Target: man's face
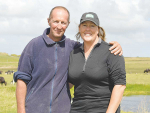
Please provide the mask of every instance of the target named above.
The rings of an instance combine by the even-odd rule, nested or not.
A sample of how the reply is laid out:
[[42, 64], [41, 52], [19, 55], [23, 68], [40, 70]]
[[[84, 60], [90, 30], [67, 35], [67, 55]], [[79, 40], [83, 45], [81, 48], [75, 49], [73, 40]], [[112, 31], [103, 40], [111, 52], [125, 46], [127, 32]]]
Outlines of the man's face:
[[66, 11], [63, 9], [54, 9], [51, 15], [51, 17], [48, 21], [50, 27], [51, 27], [49, 36], [50, 36], [51, 39], [55, 41], [60, 41], [65, 32], [65, 31], [69, 24], [68, 17], [69, 16], [67, 12], [68, 11]]

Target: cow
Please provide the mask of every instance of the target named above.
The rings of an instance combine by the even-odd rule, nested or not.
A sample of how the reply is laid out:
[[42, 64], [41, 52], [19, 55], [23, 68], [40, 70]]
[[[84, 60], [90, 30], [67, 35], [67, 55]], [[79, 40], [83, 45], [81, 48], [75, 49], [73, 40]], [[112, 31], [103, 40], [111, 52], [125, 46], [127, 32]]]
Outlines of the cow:
[[5, 85], [6, 87], [7, 83], [3, 77], [0, 77], [0, 82], [2, 86], [4, 82]]
[[150, 69], [146, 69], [145, 71], [144, 69], [144, 73], [150, 73]]
[[11, 84], [15, 85], [13, 84], [15, 84], [14, 79], [11, 81]]
[[2, 71], [0, 71], [0, 74], [2, 74]]

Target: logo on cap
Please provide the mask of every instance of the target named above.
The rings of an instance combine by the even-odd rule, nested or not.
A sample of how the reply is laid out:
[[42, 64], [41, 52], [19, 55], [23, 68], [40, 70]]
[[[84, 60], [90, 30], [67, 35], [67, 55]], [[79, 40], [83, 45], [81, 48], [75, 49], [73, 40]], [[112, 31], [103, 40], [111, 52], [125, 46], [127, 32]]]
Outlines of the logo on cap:
[[90, 17], [88, 18], [94, 18], [94, 15], [90, 14], [86, 14], [86, 18]]

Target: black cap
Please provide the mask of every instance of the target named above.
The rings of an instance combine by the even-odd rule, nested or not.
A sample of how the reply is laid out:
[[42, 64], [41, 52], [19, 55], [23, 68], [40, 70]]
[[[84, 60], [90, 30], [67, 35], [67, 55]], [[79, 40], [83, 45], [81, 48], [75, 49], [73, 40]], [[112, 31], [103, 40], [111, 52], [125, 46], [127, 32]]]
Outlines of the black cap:
[[99, 19], [97, 15], [95, 13], [91, 12], [86, 12], [88, 13], [84, 13], [81, 18], [80, 20], [80, 24], [86, 21], [91, 21], [97, 25], [98, 27], [99, 25]]

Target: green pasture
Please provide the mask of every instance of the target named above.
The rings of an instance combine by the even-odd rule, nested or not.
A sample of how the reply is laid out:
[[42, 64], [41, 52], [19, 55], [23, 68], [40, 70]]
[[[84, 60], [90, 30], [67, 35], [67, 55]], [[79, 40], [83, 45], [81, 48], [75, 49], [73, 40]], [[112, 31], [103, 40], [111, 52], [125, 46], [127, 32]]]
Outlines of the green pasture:
[[6, 53], [0, 53], [0, 69], [6, 70], [9, 69], [17, 69], [19, 57], [18, 55], [9, 55]]
[[142, 73], [143, 73], [145, 69], [149, 68], [150, 70], [150, 58], [143, 58], [137, 57], [129, 58], [131, 57], [126, 57], [125, 60], [126, 72], [131, 74]]
[[16, 106], [16, 102], [15, 93], [16, 85], [11, 84], [11, 82], [13, 78], [13, 74], [9, 75], [1, 74], [3, 75], [0, 75], [1, 76], [3, 76], [7, 82], [7, 86], [4, 85], [4, 83], [2, 87], [0, 84], [0, 113], [17, 113], [16, 108], [17, 108]]
[[[137, 57], [135, 58], [125, 58], [126, 72], [127, 72], [126, 79], [127, 85], [124, 94], [124, 96], [135, 95], [150, 95], [150, 74], [144, 73], [143, 73], [145, 69], [150, 68], [150, 58], [141, 58]], [[6, 76], [5, 71], [12, 70], [16, 71], [17, 69], [19, 58], [19, 56], [17, 55], [9, 55], [6, 53], [0, 53], [0, 71], [3, 71], [3, 74], [0, 74], [1, 77], [2, 75], [5, 79], [7, 83], [7, 86], [1, 86], [0, 84], [0, 113], [16, 113], [16, 102], [15, 93], [16, 85], [11, 84], [10, 82], [12, 81], [13, 75], [14, 74], [8, 75], [7, 74]], [[73, 96], [74, 89], [73, 88], [69, 91], [71, 91], [72, 98]], [[123, 112], [123, 111], [120, 113], [133, 113], [131, 112]]]
[[[137, 95], [150, 95], [150, 74], [146, 74], [140, 73], [138, 74], [127, 74], [126, 77], [126, 81], [127, 85], [126, 83], [126, 88], [124, 94], [124, 96]], [[70, 90], [72, 98], [74, 97], [73, 92], [74, 94], [74, 87]]]

